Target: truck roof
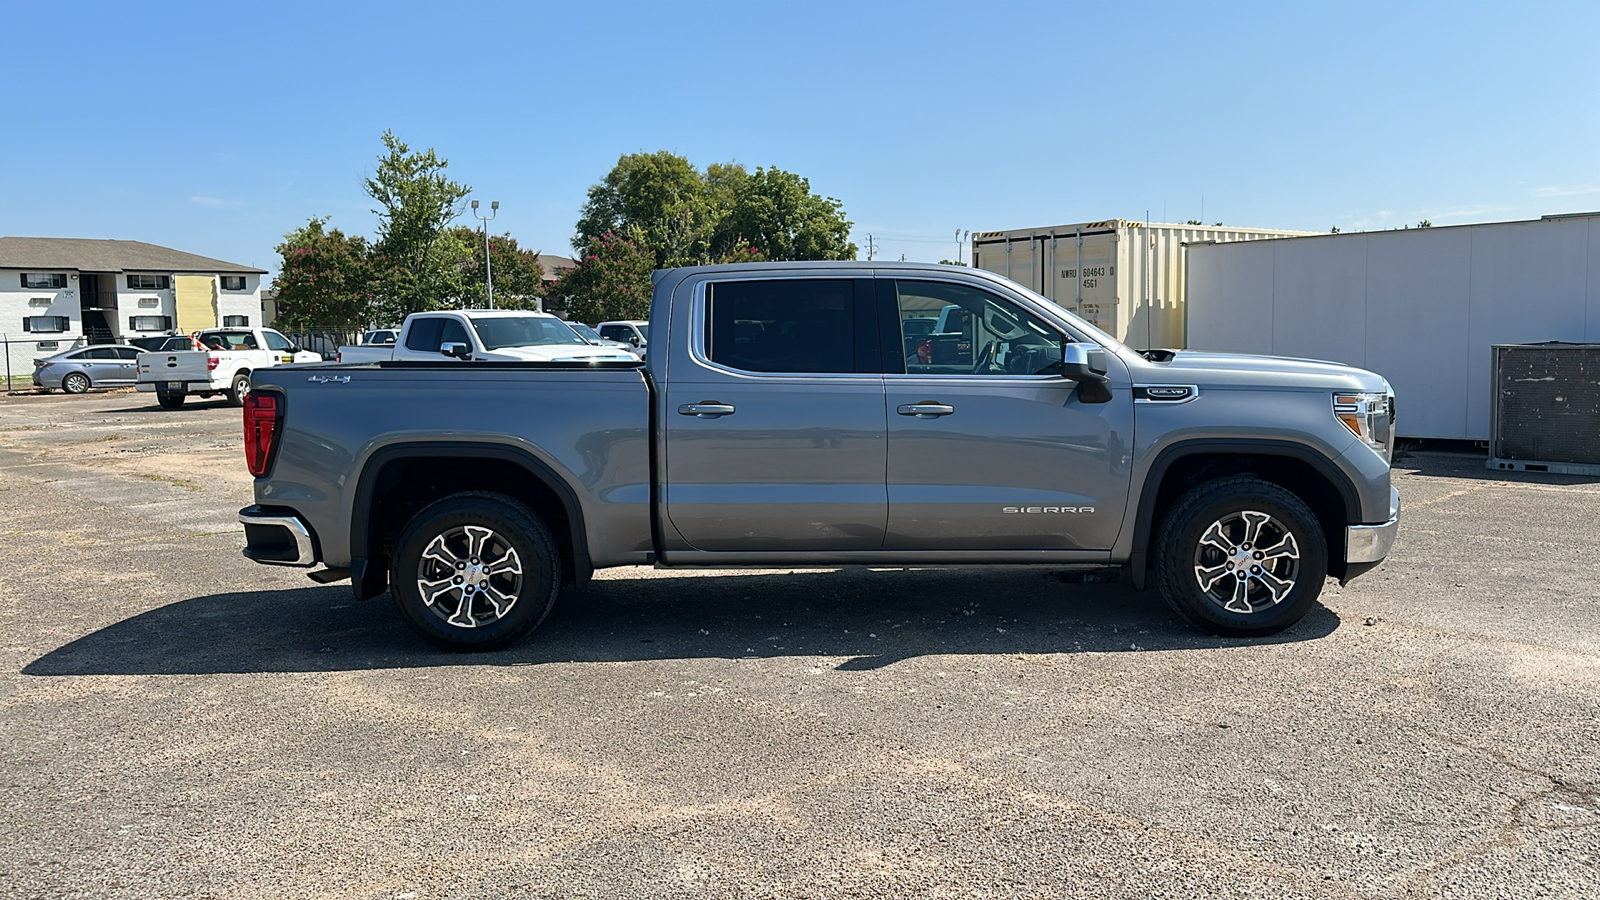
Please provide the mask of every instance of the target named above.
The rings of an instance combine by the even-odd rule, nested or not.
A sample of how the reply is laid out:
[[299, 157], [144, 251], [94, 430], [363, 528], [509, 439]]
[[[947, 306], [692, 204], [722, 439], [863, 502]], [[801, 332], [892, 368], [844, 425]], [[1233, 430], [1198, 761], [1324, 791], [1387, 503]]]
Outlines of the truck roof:
[[497, 317], [534, 316], [556, 318], [553, 314], [536, 310], [506, 309], [456, 309], [454, 310], [434, 310], [423, 313], [417, 313], [412, 315], [441, 314], [457, 313], [478, 317]]

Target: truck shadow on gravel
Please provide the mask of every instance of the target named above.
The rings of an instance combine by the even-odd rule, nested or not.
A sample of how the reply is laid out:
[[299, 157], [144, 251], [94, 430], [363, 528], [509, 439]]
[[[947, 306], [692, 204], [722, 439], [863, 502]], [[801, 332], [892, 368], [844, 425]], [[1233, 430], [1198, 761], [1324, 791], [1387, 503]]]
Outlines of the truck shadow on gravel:
[[364, 604], [352, 602], [347, 585], [209, 595], [166, 605], [86, 635], [30, 663], [22, 674], [41, 676], [319, 672], [443, 666], [521, 666], [547, 663], [637, 661], [695, 658], [818, 657], [839, 671], [867, 671], [919, 656], [939, 654], [1003, 655], [1164, 650], [1208, 651], [1223, 647], [1305, 641], [1324, 637], [1339, 627], [1338, 615], [1319, 605], [1298, 626], [1270, 638], [1245, 641], [1218, 639], [1176, 621], [1154, 592], [1138, 592], [1120, 584], [1080, 583], [1081, 574], [1041, 569], [857, 570], [674, 577], [609, 578], [563, 595], [542, 627], [514, 647], [485, 654], [452, 654], [434, 649], [410, 632], [386, 595]]

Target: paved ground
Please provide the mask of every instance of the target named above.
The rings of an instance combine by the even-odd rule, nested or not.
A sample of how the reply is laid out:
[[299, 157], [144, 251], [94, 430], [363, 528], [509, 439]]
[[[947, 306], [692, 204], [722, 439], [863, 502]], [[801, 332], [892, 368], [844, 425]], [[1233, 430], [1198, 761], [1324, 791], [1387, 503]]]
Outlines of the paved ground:
[[414, 639], [385, 600], [353, 604], [346, 590], [243, 561], [232, 511], [249, 501], [235, 410], [212, 402], [163, 413], [144, 394], [0, 398], [0, 526], [5, 532], [0, 622], [0, 896], [8, 897], [1182, 897], [1597, 897], [1600, 889], [1600, 481], [1493, 475], [1467, 455], [1413, 454], [1398, 467], [1407, 518], [1390, 562], [1342, 590], [1330, 583], [1321, 610], [1272, 641], [1219, 641], [1174, 624], [1153, 596], [1044, 569], [728, 573], [708, 576], [619, 569], [563, 601], [540, 632], [514, 649], [482, 657], [441, 655]]

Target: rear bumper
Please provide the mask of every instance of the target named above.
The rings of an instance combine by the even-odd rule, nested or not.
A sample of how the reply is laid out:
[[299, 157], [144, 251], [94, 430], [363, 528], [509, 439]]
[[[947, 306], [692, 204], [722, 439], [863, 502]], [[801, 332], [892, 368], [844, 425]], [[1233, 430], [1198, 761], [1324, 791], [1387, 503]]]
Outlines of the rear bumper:
[[1390, 518], [1382, 524], [1346, 526], [1345, 561], [1350, 564], [1374, 564], [1384, 559], [1394, 544], [1398, 528], [1400, 507], [1398, 490], [1391, 486]]
[[239, 521], [245, 526], [246, 546], [241, 550], [244, 556], [261, 564], [301, 567], [311, 567], [317, 564], [316, 541], [308, 525], [290, 510], [253, 505], [239, 510]]
[[164, 388], [168, 383], [181, 384], [182, 393], [198, 393], [219, 392], [224, 389], [207, 381], [201, 382], [188, 382], [146, 381], [140, 380], [135, 386], [136, 390], [142, 392], [153, 392], [159, 386]]

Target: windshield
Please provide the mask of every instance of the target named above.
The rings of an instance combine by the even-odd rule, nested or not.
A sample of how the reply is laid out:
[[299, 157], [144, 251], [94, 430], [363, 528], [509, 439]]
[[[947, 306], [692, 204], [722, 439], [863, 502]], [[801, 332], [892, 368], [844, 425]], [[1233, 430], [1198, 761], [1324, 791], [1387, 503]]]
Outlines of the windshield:
[[528, 316], [524, 317], [471, 317], [472, 324], [486, 350], [547, 345], [586, 345], [585, 341], [562, 321], [554, 318]]
[[567, 322], [568, 325], [589, 343], [598, 344], [604, 340], [594, 329], [587, 325], [580, 322]]

